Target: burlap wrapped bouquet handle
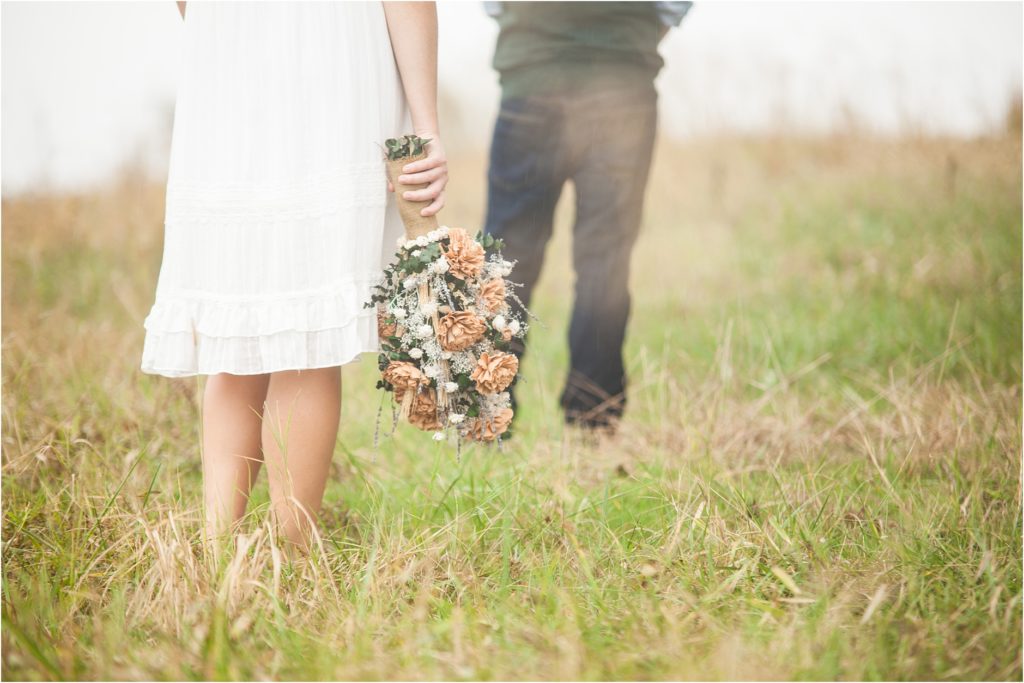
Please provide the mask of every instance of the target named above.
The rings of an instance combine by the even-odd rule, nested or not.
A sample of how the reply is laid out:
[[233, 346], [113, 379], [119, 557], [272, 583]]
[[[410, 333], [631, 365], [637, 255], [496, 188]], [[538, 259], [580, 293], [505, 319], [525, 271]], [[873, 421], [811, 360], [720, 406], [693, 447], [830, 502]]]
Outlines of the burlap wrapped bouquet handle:
[[[440, 226], [435, 215], [423, 216], [419, 213], [430, 201], [410, 201], [402, 196], [405, 191], [418, 190], [427, 187], [429, 183], [409, 185], [398, 182], [397, 178], [402, 174], [405, 165], [424, 158], [428, 155], [424, 152], [396, 159], [385, 159], [387, 177], [395, 188], [395, 198], [405, 229], [407, 240], [426, 235]], [[441, 384], [435, 391], [437, 405], [449, 408], [449, 397]], [[429, 284], [424, 282], [418, 286], [418, 295], [422, 305], [431, 299]], [[415, 392], [407, 392], [407, 400], [401, 404], [400, 415], [403, 419], [408, 419], [411, 406], [410, 399]], [[430, 316], [435, 338], [438, 334], [439, 324], [439, 317], [436, 309]], [[443, 375], [446, 379], [450, 373], [447, 361], [441, 361]]]
[[435, 215], [427, 216], [420, 215], [420, 211], [430, 203], [427, 201], [410, 201], [402, 196], [405, 191], [418, 190], [427, 187], [429, 183], [410, 185], [399, 183], [396, 178], [403, 174], [403, 168], [408, 164], [426, 157], [426, 151], [415, 155], [392, 160], [385, 160], [387, 177], [395, 188], [395, 197], [408, 239], [413, 239], [425, 235], [439, 227], [438, 221]]

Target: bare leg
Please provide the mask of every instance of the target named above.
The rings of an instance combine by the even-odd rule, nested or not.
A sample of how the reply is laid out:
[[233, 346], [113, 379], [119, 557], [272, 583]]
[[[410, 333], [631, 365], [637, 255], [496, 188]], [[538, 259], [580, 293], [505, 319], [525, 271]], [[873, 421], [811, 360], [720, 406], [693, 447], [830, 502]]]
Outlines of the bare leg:
[[267, 466], [273, 512], [283, 536], [303, 551], [309, 548], [311, 525], [319, 512], [336, 441], [340, 418], [341, 388], [340, 366], [327, 368], [273, 372], [268, 392], [262, 431], [264, 456]]
[[202, 452], [207, 538], [219, 537], [244, 515], [252, 485], [258, 473], [262, 459], [261, 446], [261, 422], [263, 406], [270, 379], [269, 375], [236, 375], [221, 373], [207, 377], [202, 406], [203, 433], [202, 438]]

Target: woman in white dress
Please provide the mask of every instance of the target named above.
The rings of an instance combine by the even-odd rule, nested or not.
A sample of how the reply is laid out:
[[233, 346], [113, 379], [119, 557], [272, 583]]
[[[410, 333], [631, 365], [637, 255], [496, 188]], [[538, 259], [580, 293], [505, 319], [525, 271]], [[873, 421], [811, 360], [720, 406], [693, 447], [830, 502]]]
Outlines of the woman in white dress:
[[263, 461], [267, 464], [273, 514], [285, 538], [307, 549], [324, 490], [339, 426], [341, 391], [340, 366], [378, 348], [376, 316], [364, 306], [403, 229], [384, 172], [382, 141], [411, 131], [430, 140], [427, 159], [408, 165], [402, 182], [430, 184], [404, 196], [424, 203], [423, 215], [433, 215], [443, 207], [447, 171], [436, 118], [436, 10], [432, 2], [188, 2], [177, 2], [184, 24], [184, 42], [174, 121], [166, 199], [164, 251], [152, 309], [146, 318], [141, 371], [172, 377], [207, 375], [202, 404], [202, 452], [207, 533], [218, 537], [244, 515], [251, 487]]

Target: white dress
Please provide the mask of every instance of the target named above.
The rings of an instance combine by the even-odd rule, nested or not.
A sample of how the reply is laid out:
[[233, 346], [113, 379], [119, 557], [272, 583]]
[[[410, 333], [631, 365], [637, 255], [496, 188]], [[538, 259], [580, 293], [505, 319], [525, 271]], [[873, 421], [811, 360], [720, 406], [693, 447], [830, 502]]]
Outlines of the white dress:
[[166, 190], [163, 255], [153, 305], [144, 322], [145, 334], [141, 368], [143, 372], [174, 377], [213, 373], [251, 374], [342, 365], [378, 348], [375, 312], [364, 306], [403, 229], [392, 195], [387, 191], [382, 150], [384, 140], [409, 131], [408, 113], [381, 2], [188, 2]]

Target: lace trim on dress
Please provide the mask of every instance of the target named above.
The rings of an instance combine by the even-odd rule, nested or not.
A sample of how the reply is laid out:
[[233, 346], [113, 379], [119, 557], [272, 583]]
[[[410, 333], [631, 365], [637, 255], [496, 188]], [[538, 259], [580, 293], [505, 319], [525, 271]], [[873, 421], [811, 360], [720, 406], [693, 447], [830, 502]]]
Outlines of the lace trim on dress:
[[314, 294], [306, 292], [258, 299], [213, 297], [200, 292], [188, 295], [173, 291], [162, 291], [144, 322], [144, 327], [148, 332], [167, 333], [187, 332], [210, 337], [256, 337], [287, 331], [307, 332], [344, 327], [359, 318], [375, 316], [375, 312], [363, 306], [369, 300], [372, 281], [352, 281], [345, 285], [322, 290]]
[[386, 184], [383, 162], [355, 164], [288, 183], [272, 184], [239, 183], [235, 184], [217, 184], [169, 182], [167, 187], [165, 223], [186, 222], [211, 223], [236, 222], [276, 222], [329, 215], [354, 207], [384, 207], [387, 201]]

